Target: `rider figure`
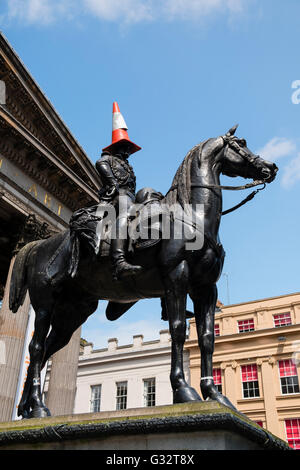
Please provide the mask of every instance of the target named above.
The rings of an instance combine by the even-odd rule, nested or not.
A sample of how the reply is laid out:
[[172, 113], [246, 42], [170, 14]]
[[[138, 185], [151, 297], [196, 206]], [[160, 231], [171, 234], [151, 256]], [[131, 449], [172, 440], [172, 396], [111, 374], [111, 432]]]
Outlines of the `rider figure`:
[[103, 185], [99, 192], [99, 199], [107, 202], [111, 202], [117, 209], [116, 236], [111, 239], [111, 253], [113, 268], [113, 276], [116, 281], [130, 276], [134, 276], [141, 272], [142, 267], [129, 264], [126, 260], [127, 246], [127, 232], [128, 212], [135, 201], [136, 179], [134, 172], [128, 161], [129, 156], [135, 152], [139, 151], [141, 148], [129, 140], [127, 132], [127, 126], [116, 102], [113, 103], [113, 121], [112, 144], [104, 149], [103, 149], [101, 157], [96, 163], [96, 168], [101, 178]]

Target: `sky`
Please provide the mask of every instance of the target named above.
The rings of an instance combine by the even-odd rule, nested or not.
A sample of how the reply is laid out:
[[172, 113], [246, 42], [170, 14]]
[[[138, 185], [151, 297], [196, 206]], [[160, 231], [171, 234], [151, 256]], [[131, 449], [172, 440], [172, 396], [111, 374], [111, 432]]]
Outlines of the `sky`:
[[[299, 267], [300, 101], [300, 31], [299, 27], [300, 7], [298, 0], [149, 0], [0, 0], [0, 28], [70, 130], [93, 162], [99, 158], [102, 148], [110, 144], [112, 102], [117, 101], [127, 124], [129, 137], [143, 149], [130, 158], [137, 177], [137, 189], [149, 185], [164, 193], [168, 190], [178, 167], [189, 150], [201, 141], [224, 134], [238, 122], [237, 136], [246, 139], [250, 149], [266, 159], [276, 162], [279, 172], [276, 180], [244, 207], [222, 219], [220, 235], [226, 254], [223, 274], [218, 283], [219, 300], [226, 305], [291, 293], [299, 291]], [[105, 318], [106, 302], [100, 302], [98, 309], [82, 327], [82, 336], [99, 348], [106, 347], [108, 338], [117, 337], [120, 344], [132, 343], [132, 335], [143, 334], [146, 341], [159, 338], [159, 330], [168, 328], [167, 323], [160, 321], [160, 300], [143, 300], [116, 322], [110, 323]], [[223, 191], [224, 209], [237, 204], [247, 193]], [[224, 177], [222, 184], [244, 184], [245, 179]], [[188, 308], [193, 309], [189, 299]]]

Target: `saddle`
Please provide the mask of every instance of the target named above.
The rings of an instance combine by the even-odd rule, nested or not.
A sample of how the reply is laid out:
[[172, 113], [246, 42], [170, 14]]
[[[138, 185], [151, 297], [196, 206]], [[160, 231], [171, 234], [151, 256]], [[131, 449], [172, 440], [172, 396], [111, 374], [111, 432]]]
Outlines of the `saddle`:
[[[110, 256], [111, 239], [114, 232], [116, 216], [113, 203], [101, 202], [97, 205], [80, 209], [73, 213], [69, 223], [69, 230], [63, 233], [61, 243], [48, 263], [46, 267], [46, 273], [49, 280], [53, 285], [58, 284], [67, 279], [76, 275], [78, 265], [80, 257], [81, 243], [89, 250], [92, 256], [102, 257], [106, 257]], [[163, 195], [150, 188], [144, 188], [136, 194], [136, 204], [134, 207], [134, 213], [128, 215], [128, 252], [132, 253], [137, 250], [142, 250], [158, 244], [161, 240], [161, 227], [160, 218], [163, 213], [161, 202]]]

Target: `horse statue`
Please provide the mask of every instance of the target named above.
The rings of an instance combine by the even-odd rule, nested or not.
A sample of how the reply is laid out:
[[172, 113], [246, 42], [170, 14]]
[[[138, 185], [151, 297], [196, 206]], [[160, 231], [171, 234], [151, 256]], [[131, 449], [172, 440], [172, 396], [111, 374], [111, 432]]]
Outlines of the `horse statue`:
[[[177, 171], [170, 189], [161, 202], [168, 207], [177, 204], [183, 208], [188, 205], [202, 222], [203, 232], [203, 243], [186, 250], [186, 238], [175, 236], [174, 226], [176, 219], [171, 219], [170, 235], [141, 250], [134, 250], [130, 255], [130, 261], [144, 268], [136, 278], [117, 281], [112, 278], [111, 258], [100, 251], [97, 256], [92, 256], [83, 239], [79, 243], [80, 256], [77, 261], [75, 275], [70, 272], [54, 282], [49, 275], [50, 260], [56, 259], [63, 265], [75, 256], [73, 252], [66, 254], [61, 248], [70, 236], [70, 229], [46, 239], [32, 242], [23, 247], [16, 257], [13, 270], [10, 294], [10, 308], [15, 314], [24, 301], [27, 290], [35, 313], [35, 330], [29, 347], [30, 363], [22, 397], [18, 407], [18, 415], [24, 418], [46, 417], [51, 414], [42, 401], [40, 374], [49, 357], [69, 343], [72, 335], [97, 308], [99, 300], [108, 300], [107, 315], [109, 319], [116, 319], [138, 301], [147, 298], [161, 298], [164, 314], [168, 320], [172, 344], [170, 377], [174, 404], [201, 400], [199, 393], [186, 382], [183, 367], [183, 349], [186, 337], [186, 308], [187, 294], [192, 298], [201, 358], [201, 378], [200, 387], [203, 400], [212, 399], [235, 410], [230, 400], [219, 392], [213, 381], [212, 356], [214, 349], [214, 318], [217, 299], [217, 283], [222, 271], [225, 253], [219, 239], [218, 233], [222, 212], [222, 189], [229, 189], [220, 185], [220, 175], [237, 176], [253, 179], [252, 185], [273, 182], [278, 169], [275, 164], [264, 160], [250, 151], [245, 140], [235, 137], [237, 125], [222, 136], [211, 138], [193, 147], [188, 153]], [[203, 208], [197, 214], [198, 207]]]

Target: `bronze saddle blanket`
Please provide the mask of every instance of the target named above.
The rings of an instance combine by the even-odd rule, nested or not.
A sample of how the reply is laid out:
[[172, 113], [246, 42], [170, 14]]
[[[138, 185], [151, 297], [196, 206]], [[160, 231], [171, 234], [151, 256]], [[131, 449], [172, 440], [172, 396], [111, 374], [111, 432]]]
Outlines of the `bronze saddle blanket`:
[[[89, 245], [89, 246], [97, 256], [109, 256], [110, 251], [111, 239], [115, 236], [116, 218], [114, 208], [111, 204], [101, 203], [96, 206], [80, 209], [73, 214], [69, 223], [71, 236], [74, 234]], [[144, 249], [159, 243], [161, 239], [161, 217], [163, 213], [163, 209], [159, 202], [142, 205], [137, 205], [134, 210], [134, 214], [128, 216], [127, 232], [125, 236], [128, 240], [128, 251], [131, 252]]]
[[[49, 262], [46, 268], [47, 275], [52, 284], [57, 284], [76, 274], [80, 256], [80, 246], [81, 242], [90, 250], [92, 256], [108, 257], [110, 253], [111, 239], [114, 232], [115, 222], [115, 212], [112, 204], [101, 203], [95, 206], [80, 209], [73, 214], [69, 223], [69, 230], [61, 234], [62, 240], [58, 248]], [[143, 206], [141, 212], [137, 213], [133, 216], [128, 216], [128, 252], [133, 252], [136, 250], [141, 250], [158, 244], [161, 240], [161, 228], [160, 217], [162, 213], [162, 209], [159, 202], [151, 203]]]

